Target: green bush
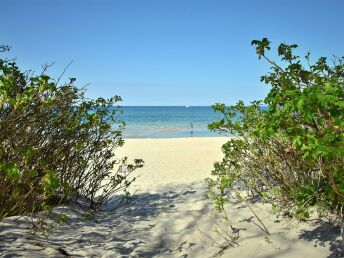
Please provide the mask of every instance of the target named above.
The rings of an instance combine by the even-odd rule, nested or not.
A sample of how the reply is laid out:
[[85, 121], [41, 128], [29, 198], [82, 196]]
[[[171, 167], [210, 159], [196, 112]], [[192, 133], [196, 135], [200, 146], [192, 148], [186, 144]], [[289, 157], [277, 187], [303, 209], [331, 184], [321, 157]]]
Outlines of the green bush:
[[[122, 99], [117, 96], [107, 99], [99, 98], [95, 100], [85, 98], [84, 91], [74, 85], [75, 79], [71, 78], [68, 83], [60, 86], [46, 74], [35, 76], [20, 71], [15, 62], [10, 60], [0, 59], [0, 207], [0, 219], [7, 216], [50, 209], [51, 206], [67, 200], [76, 200], [81, 196], [89, 200], [89, 208], [96, 209], [107, 200], [110, 195], [119, 190], [126, 190], [131, 181], [124, 175], [115, 171], [118, 161], [114, 155], [114, 149], [123, 145], [122, 132], [125, 123], [118, 118], [122, 110], [114, 105]], [[136, 160], [134, 165], [129, 166], [131, 170], [143, 165], [141, 160]], [[4, 46], [1, 50], [8, 50]]]
[[327, 63], [327, 59], [322, 57], [314, 64], [310, 65], [310, 53], [306, 55], [305, 60], [301, 60], [293, 51], [298, 45], [279, 44], [278, 54], [281, 58], [282, 64], [278, 64], [268, 58], [265, 51], [270, 50], [270, 42], [265, 38], [261, 41], [255, 40], [251, 43], [255, 45], [259, 59], [264, 58], [271, 66], [271, 71], [260, 79], [270, 86], [270, 91], [264, 101], [254, 101], [247, 107], [241, 101], [236, 105], [227, 107], [223, 104], [214, 104], [213, 109], [223, 114], [224, 118], [209, 125], [209, 129], [220, 132], [235, 135], [223, 147], [224, 157], [223, 161], [216, 163], [212, 173], [216, 178], [207, 179], [211, 195], [220, 210], [223, 209], [224, 202], [228, 201], [227, 190], [240, 186], [247, 188], [254, 194], [259, 195], [262, 199], [271, 203], [276, 210], [291, 209], [294, 215], [302, 219], [309, 217], [309, 208], [315, 206], [330, 210], [342, 210], [344, 203], [344, 144], [343, 139], [344, 129], [344, 58], [334, 57], [332, 66]]

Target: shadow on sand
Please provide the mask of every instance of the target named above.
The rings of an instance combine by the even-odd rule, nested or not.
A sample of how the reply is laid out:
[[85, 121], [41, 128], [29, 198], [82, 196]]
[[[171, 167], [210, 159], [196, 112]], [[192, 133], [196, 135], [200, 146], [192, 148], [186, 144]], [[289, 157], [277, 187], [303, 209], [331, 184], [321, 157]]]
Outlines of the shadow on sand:
[[316, 246], [321, 246], [330, 245], [329, 249], [332, 253], [326, 258], [344, 257], [344, 249], [343, 242], [339, 239], [340, 233], [340, 227], [328, 222], [322, 221], [318, 221], [314, 229], [310, 230], [304, 230], [299, 236], [300, 239], [305, 239], [305, 240], [314, 242]]
[[[85, 218], [81, 216], [71, 216], [67, 223], [53, 231], [48, 239], [38, 238], [26, 234], [29, 223], [23, 220], [19, 220], [14, 223], [0, 223], [0, 252], [3, 257], [31, 256], [38, 257], [46, 257], [48, 248], [55, 250], [61, 248], [74, 257], [82, 257], [86, 255], [90, 257], [162, 257], [190, 257], [190, 253], [195, 254], [201, 254], [206, 247], [199, 239], [189, 238], [190, 234], [196, 230], [196, 224], [203, 219], [207, 219], [211, 212], [212, 206], [205, 196], [206, 190], [203, 184], [166, 186], [158, 193], [144, 193], [133, 195], [128, 205], [115, 209], [123, 196], [115, 196], [110, 199], [106, 209], [91, 218]], [[339, 240], [340, 230], [325, 222], [317, 222], [313, 229], [305, 230], [298, 237], [312, 243], [316, 246], [328, 246], [331, 253], [327, 258], [343, 257], [343, 250]], [[245, 206], [237, 202], [233, 207], [233, 213], [241, 213]], [[241, 218], [243, 223], [253, 223], [253, 217], [248, 213], [246, 218]], [[55, 252], [52, 257], [64, 257], [60, 252]], [[275, 255], [281, 255], [290, 249], [278, 251]], [[253, 235], [251, 240], [258, 238]]]
[[[164, 235], [162, 227], [177, 228], [173, 223], [161, 223], [155, 230], [151, 230], [159, 224], [159, 216], [162, 212], [166, 218], [175, 211], [175, 206], [181, 203], [190, 203], [192, 197], [196, 190], [190, 190], [190, 185], [182, 188], [178, 185], [178, 191], [168, 190], [164, 191], [160, 194], [154, 193], [147, 193], [137, 194], [131, 197], [129, 204], [118, 209], [114, 209], [123, 196], [115, 196], [110, 199], [106, 209], [91, 218], [84, 218], [81, 216], [71, 216], [64, 225], [55, 229], [51, 234], [48, 239], [27, 235], [27, 230], [31, 224], [24, 220], [17, 220], [16, 222], [0, 224], [0, 253], [5, 257], [15, 257], [19, 255], [32, 255], [36, 257], [44, 257], [44, 248], [51, 247], [55, 250], [61, 248], [74, 257], [82, 257], [85, 253], [97, 257], [106, 254], [109, 256], [114, 255], [117, 257], [154, 257], [163, 253], [172, 255], [180, 253], [184, 250], [195, 248], [196, 243], [183, 241], [173, 246]], [[190, 223], [182, 230], [184, 231], [195, 227], [194, 223]], [[198, 211], [200, 217], [206, 211]], [[157, 232], [157, 235], [151, 237], [151, 232]], [[6, 234], [1, 234], [1, 232], [6, 232]]]

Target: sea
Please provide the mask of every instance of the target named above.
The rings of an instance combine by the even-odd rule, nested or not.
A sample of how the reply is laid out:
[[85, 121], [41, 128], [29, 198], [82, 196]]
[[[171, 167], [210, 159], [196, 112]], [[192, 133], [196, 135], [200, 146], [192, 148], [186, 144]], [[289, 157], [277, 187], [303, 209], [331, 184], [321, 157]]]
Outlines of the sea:
[[217, 133], [212, 132], [208, 130], [208, 124], [221, 118], [222, 118], [221, 114], [214, 112], [210, 106], [123, 106], [124, 113], [121, 115], [121, 119], [125, 121], [126, 127], [123, 133], [123, 138], [170, 138], [193, 137], [217, 137], [222, 136]]

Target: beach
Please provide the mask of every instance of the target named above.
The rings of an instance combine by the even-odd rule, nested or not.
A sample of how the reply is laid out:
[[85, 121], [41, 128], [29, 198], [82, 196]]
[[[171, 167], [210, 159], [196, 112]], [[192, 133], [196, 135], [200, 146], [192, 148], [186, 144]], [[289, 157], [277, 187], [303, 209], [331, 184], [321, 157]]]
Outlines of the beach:
[[332, 252], [337, 248], [335, 235], [339, 232], [329, 231], [322, 222], [312, 221], [307, 223], [281, 218], [272, 213], [271, 206], [259, 203], [252, 204], [252, 208], [261, 218], [270, 232], [269, 237], [260, 229], [259, 224], [247, 206], [234, 199], [226, 207], [230, 220], [240, 236], [235, 247], [226, 246], [226, 238], [223, 231], [228, 225], [224, 223], [220, 216], [213, 212], [213, 205], [206, 196], [207, 190], [204, 179], [210, 176], [214, 162], [222, 159], [221, 146], [229, 139], [221, 137], [190, 137], [186, 138], [154, 139], [127, 139], [124, 146], [115, 152], [118, 157], [127, 156], [129, 162], [138, 157], [145, 161], [144, 167], [135, 171], [133, 175], [136, 179], [129, 189], [134, 194], [131, 203], [118, 209], [112, 210], [116, 202], [116, 196], [109, 202], [107, 207], [94, 218], [88, 219], [73, 216], [64, 224], [52, 231], [47, 239], [26, 235], [28, 223], [22, 219], [13, 222], [9, 217], [0, 223], [0, 252], [2, 257], [64, 257], [60, 250], [63, 250], [73, 257], [260, 257], [331, 257]]
[[172, 138], [150, 139], [126, 139], [124, 147], [118, 149], [117, 154], [119, 157], [127, 156], [129, 163], [135, 158], [141, 158], [145, 161], [145, 165], [135, 173], [137, 179], [133, 186], [136, 190], [145, 192], [156, 191], [163, 185], [187, 184], [202, 181], [207, 177], [209, 177], [215, 161], [219, 161], [222, 157], [221, 147], [227, 140], [227, 138], [217, 137], [190, 137], [186, 138]]
[[153, 0], [127, 1], [12, 0], [1, 3], [3, 23], [0, 44], [0, 258], [22, 257], [197, 258], [344, 258], [344, 90], [343, 19], [344, 1], [212, 1]]

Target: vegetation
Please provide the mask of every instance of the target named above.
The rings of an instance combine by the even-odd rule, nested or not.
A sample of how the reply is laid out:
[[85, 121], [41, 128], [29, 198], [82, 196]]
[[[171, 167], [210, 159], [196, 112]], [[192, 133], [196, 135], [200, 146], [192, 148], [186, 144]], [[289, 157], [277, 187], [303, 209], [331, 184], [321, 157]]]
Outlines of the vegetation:
[[[0, 220], [6, 216], [25, 214], [26, 212], [46, 211], [58, 203], [72, 200], [76, 201], [81, 197], [87, 198], [88, 208], [95, 210], [108, 200], [109, 196], [115, 192], [122, 190], [126, 191], [132, 180], [120, 173], [114, 173], [118, 161], [114, 155], [114, 149], [124, 144], [121, 136], [124, 123], [118, 118], [121, 111], [119, 107], [113, 107], [121, 99], [117, 96], [107, 99], [99, 98], [95, 100], [84, 98], [85, 91], [75, 86], [75, 79], [71, 77], [68, 83], [62, 85], [45, 74], [46, 68], [41, 75], [36, 76], [28, 72], [22, 72], [17, 66], [14, 60], [0, 59], [0, 207]], [[143, 165], [141, 160], [135, 160], [135, 164], [128, 167], [130, 171]], [[0, 51], [8, 50], [7, 46], [1, 46]]]
[[291, 215], [301, 219], [307, 219], [310, 214], [310, 208], [315, 207], [320, 211], [334, 211], [342, 214], [344, 205], [344, 118], [344, 58], [334, 57], [332, 65], [328, 64], [327, 59], [323, 57], [319, 58], [314, 64], [310, 64], [310, 53], [306, 55], [304, 61], [293, 53], [297, 45], [280, 44], [278, 48], [278, 54], [281, 58], [281, 64], [277, 64], [267, 56], [267, 52], [270, 48], [270, 42], [265, 38], [260, 41], [255, 39], [251, 44], [255, 46], [259, 59], [265, 59], [271, 66], [271, 71], [266, 75], [261, 77], [261, 81], [270, 85], [270, 91], [263, 101], [254, 101], [247, 107], [241, 100], [235, 105], [227, 107], [223, 104], [214, 104], [213, 109], [223, 114], [224, 118], [209, 125], [211, 130], [236, 136], [232, 138], [222, 147], [224, 155], [222, 162], [216, 163], [212, 172], [216, 179], [207, 179], [211, 195], [218, 210], [223, 211], [224, 203], [228, 201], [230, 191], [237, 191], [238, 187], [243, 187], [272, 205], [276, 211], [287, 211]]

